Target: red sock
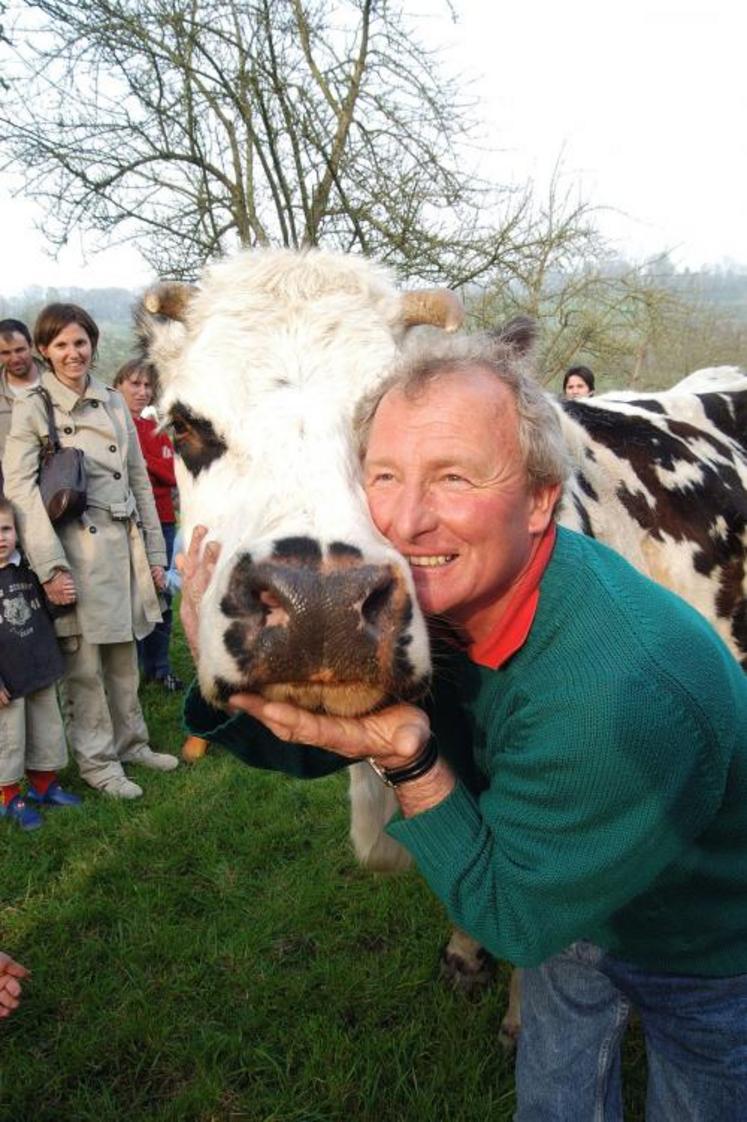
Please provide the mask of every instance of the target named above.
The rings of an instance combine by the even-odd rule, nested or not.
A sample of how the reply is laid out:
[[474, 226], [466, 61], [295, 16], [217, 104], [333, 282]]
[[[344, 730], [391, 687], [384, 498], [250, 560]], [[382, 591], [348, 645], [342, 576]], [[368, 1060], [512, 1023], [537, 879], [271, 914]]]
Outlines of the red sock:
[[16, 782], [15, 784], [1, 785], [0, 788], [0, 800], [5, 807], [12, 801], [12, 799], [21, 793], [21, 788]]
[[27, 769], [26, 775], [31, 785], [36, 793], [42, 796], [46, 795], [49, 788], [57, 779], [57, 773], [54, 771], [40, 771]]

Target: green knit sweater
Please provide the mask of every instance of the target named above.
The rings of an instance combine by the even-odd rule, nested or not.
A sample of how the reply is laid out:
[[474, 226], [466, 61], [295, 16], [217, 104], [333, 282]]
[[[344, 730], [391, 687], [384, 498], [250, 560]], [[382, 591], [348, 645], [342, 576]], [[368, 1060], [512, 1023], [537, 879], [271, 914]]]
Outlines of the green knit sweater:
[[[482, 668], [457, 651], [439, 652], [437, 677], [428, 707], [438, 746], [460, 776], [456, 789], [441, 804], [411, 819], [393, 820], [387, 831], [410, 850], [427, 881], [457, 923], [498, 956], [520, 965], [536, 965], [580, 937], [590, 939], [618, 956], [652, 970], [719, 976], [747, 972], [747, 678], [710, 626], [684, 602], [644, 578], [622, 559], [594, 541], [560, 528], [555, 550], [541, 582], [539, 607], [526, 644], [500, 670]], [[193, 692], [185, 708], [189, 730], [227, 745], [247, 762], [308, 776], [333, 771], [344, 762], [319, 750], [283, 745], [243, 715], [228, 721]]]

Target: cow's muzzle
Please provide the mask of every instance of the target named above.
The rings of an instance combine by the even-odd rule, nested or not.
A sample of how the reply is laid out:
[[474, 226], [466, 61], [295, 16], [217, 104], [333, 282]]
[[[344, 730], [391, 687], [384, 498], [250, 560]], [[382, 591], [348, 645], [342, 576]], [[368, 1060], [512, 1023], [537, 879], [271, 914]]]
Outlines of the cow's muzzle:
[[239, 683], [219, 683], [221, 694], [245, 688], [275, 699], [289, 699], [307, 708], [349, 715], [367, 712], [388, 700], [410, 700], [420, 695], [427, 684], [416, 676], [408, 655], [414, 606], [403, 573], [393, 564], [373, 564], [348, 554], [318, 560], [282, 558], [254, 564], [248, 556], [240, 559], [233, 568], [220, 608], [229, 622], [223, 634], [224, 644], [237, 668]]

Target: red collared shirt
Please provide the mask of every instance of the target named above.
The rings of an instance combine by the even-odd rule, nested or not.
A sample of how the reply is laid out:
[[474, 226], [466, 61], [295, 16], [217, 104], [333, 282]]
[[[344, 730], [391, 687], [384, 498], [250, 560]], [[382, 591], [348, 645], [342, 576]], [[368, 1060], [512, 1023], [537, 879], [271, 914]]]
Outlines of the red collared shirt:
[[496, 670], [522, 647], [527, 638], [534, 619], [539, 601], [539, 584], [552, 554], [556, 537], [555, 523], [551, 522], [541, 539], [534, 556], [515, 587], [506, 606], [505, 611], [495, 629], [487, 638], [468, 647], [467, 654], [473, 662]]

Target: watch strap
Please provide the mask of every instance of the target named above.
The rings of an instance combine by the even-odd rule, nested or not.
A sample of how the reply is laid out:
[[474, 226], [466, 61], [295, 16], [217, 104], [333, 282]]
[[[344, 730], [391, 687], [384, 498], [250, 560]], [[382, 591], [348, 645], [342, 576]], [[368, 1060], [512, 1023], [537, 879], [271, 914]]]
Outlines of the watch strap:
[[438, 757], [438, 751], [434, 740], [431, 736], [422, 752], [412, 762], [397, 768], [386, 768], [381, 765], [372, 757], [368, 757], [368, 763], [381, 780], [388, 786], [394, 788], [401, 784], [421, 777], [431, 770], [435, 764]]

